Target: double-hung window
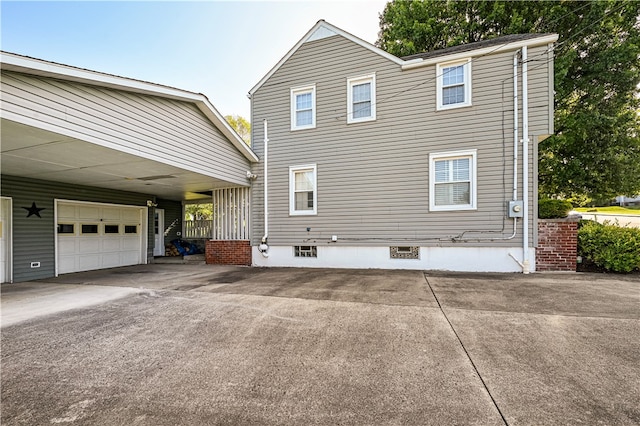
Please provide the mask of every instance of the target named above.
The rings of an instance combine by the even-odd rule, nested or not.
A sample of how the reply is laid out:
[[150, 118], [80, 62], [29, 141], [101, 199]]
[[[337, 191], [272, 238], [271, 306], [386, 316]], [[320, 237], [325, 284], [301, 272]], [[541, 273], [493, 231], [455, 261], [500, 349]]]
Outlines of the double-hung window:
[[476, 209], [476, 190], [477, 186], [476, 169], [476, 150], [430, 154], [429, 174], [430, 202], [430, 211], [471, 210]]
[[437, 109], [441, 110], [467, 106], [471, 106], [471, 59], [450, 63], [438, 64], [436, 68], [437, 76]]
[[317, 214], [317, 168], [315, 164], [309, 165], [290, 167], [289, 171], [290, 177], [290, 215], [313, 215]]
[[316, 90], [315, 85], [311, 86], [297, 88], [291, 89], [291, 130], [298, 130], [316, 128]]
[[347, 79], [348, 100], [347, 103], [347, 122], [352, 123], [375, 120], [376, 118], [376, 99], [375, 74]]

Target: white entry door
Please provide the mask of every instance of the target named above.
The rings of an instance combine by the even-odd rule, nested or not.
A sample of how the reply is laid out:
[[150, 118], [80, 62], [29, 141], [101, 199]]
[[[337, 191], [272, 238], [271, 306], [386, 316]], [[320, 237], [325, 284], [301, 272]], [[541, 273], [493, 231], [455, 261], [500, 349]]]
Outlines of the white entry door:
[[57, 274], [141, 264], [146, 263], [146, 208], [141, 207], [70, 201], [58, 201], [56, 205], [57, 223]]
[[154, 227], [155, 237], [155, 243], [153, 255], [156, 256], [164, 256], [165, 252], [164, 233], [165, 224], [164, 223], [164, 209], [155, 209]]
[[0, 283], [11, 282], [11, 270], [12, 262], [11, 253], [12, 211], [12, 200], [9, 198], [0, 198]]

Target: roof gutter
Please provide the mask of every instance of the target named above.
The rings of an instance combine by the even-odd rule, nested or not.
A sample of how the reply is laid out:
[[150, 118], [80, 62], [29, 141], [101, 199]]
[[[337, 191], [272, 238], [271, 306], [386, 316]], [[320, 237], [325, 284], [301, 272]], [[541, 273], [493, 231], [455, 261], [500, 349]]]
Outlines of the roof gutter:
[[491, 53], [498, 53], [520, 49], [523, 47], [532, 47], [549, 44], [558, 40], [558, 34], [553, 34], [540, 37], [507, 43], [500, 45], [496, 45], [474, 50], [470, 50], [447, 55], [437, 56], [431, 58], [423, 59], [418, 58], [407, 61], [401, 66], [402, 70], [406, 70], [433, 65], [439, 63], [481, 56]]

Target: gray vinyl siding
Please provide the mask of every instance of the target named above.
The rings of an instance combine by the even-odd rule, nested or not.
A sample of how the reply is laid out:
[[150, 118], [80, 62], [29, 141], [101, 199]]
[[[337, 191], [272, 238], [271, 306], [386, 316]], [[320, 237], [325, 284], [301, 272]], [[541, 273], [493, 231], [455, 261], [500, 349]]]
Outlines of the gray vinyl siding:
[[[269, 122], [269, 242], [273, 245], [290, 245], [311, 240], [324, 241], [337, 234], [341, 245], [363, 246], [401, 244], [405, 241], [413, 241], [426, 246], [477, 245], [513, 246], [522, 244], [522, 234], [509, 241], [454, 243], [451, 238], [466, 231], [492, 231], [496, 237], [511, 235], [513, 223], [506, 216], [505, 202], [511, 198], [513, 182], [513, 97], [512, 64], [514, 51], [477, 58], [472, 65], [472, 106], [436, 112], [436, 65], [402, 71], [398, 65], [340, 36], [334, 36], [304, 44], [254, 94], [252, 99], [253, 149], [262, 160], [264, 152], [263, 119]], [[429, 212], [429, 153], [477, 149], [477, 211]], [[317, 164], [318, 215], [313, 216], [289, 216], [289, 166]], [[347, 78], [376, 73], [377, 120], [347, 125]], [[529, 76], [530, 135], [542, 135], [550, 132], [548, 67], [531, 62]], [[290, 87], [316, 84], [316, 129], [290, 131]], [[264, 233], [262, 208], [264, 176], [262, 162], [252, 169], [259, 176], [253, 186], [253, 244], [257, 243]], [[529, 57], [545, 61], [551, 58], [545, 47], [529, 48]], [[520, 146], [518, 171], [519, 197], [522, 197], [522, 155]], [[530, 218], [534, 217], [533, 203], [534, 183], [530, 177]], [[529, 170], [533, 172], [534, 151], [530, 145]]]
[[164, 237], [164, 242], [165, 246], [173, 240], [178, 238], [177, 232], [182, 232], [182, 224], [184, 216], [182, 202], [178, 202], [170, 200], [158, 199], [157, 202], [159, 209], [163, 209], [164, 211], [165, 230], [175, 222], [175, 224]]
[[[55, 276], [55, 224], [54, 207], [55, 199], [73, 200], [138, 206], [146, 207], [146, 200], [154, 200], [153, 196], [143, 194], [111, 190], [93, 187], [74, 185], [2, 175], [0, 185], [2, 196], [13, 198], [13, 281], [17, 282], [48, 278]], [[148, 217], [148, 241], [147, 246], [148, 258], [152, 258], [154, 241], [153, 224], [153, 217]], [[27, 217], [27, 211], [22, 207], [30, 207], [34, 201], [38, 208], [45, 208], [40, 213], [41, 218], [35, 216]], [[41, 262], [40, 268], [30, 268], [31, 262]]]
[[249, 167], [249, 162], [204, 115], [193, 103], [105, 88], [11, 72], [2, 72], [2, 109], [25, 119], [35, 119], [49, 126], [55, 126], [54, 132], [89, 140], [100, 145], [130, 153], [236, 184], [246, 185], [246, 171]]

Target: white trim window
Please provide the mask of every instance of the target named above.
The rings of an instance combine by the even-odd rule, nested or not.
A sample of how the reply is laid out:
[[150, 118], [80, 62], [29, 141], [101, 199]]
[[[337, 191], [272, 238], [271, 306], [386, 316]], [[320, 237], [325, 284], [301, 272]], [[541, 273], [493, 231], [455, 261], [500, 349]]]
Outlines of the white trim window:
[[316, 127], [316, 85], [308, 86], [291, 89], [291, 130], [296, 130], [311, 129]]
[[310, 165], [295, 166], [289, 167], [290, 207], [290, 215], [317, 215], [317, 167], [315, 163]]
[[372, 74], [364, 76], [347, 79], [347, 123], [353, 123], [376, 120], [376, 91], [375, 74]]
[[443, 110], [467, 106], [471, 106], [471, 59], [466, 59], [468, 60], [438, 64], [436, 67], [437, 83], [437, 110]]
[[429, 187], [430, 191], [429, 202], [431, 211], [471, 210], [475, 210], [477, 206], [476, 199], [477, 187], [476, 162], [477, 150], [462, 151], [430, 154], [429, 173]]

